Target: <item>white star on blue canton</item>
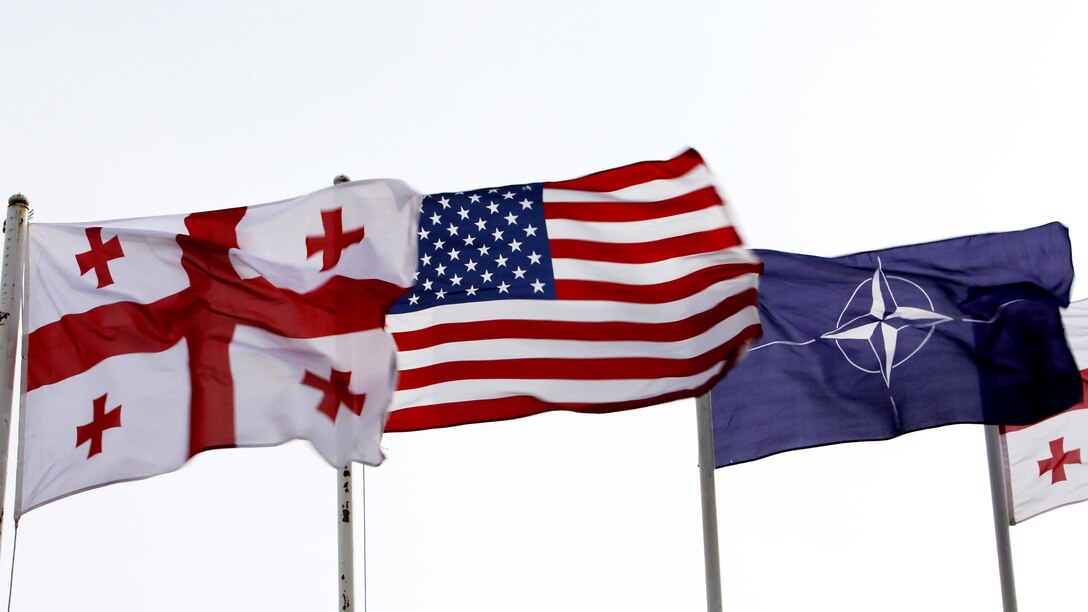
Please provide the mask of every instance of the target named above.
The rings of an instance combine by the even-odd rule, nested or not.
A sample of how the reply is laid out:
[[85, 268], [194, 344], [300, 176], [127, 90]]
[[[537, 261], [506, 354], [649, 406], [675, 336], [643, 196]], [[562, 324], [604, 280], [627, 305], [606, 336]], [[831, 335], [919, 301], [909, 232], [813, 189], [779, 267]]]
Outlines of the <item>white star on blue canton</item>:
[[[419, 254], [418, 265], [414, 275], [416, 291], [405, 295], [394, 307], [393, 312], [422, 309], [440, 304], [456, 304], [509, 298], [524, 299], [547, 299], [555, 295], [548, 287], [552, 280], [543, 209], [534, 205], [542, 195], [542, 184], [534, 184], [424, 196], [421, 217], [430, 221], [429, 228], [417, 227]], [[489, 224], [482, 210], [474, 208], [487, 208], [486, 216], [495, 215], [504, 223]], [[511, 228], [524, 229], [524, 234], [512, 232]], [[479, 261], [475, 256], [470, 249], [478, 251]], [[528, 274], [528, 268], [534, 271], [532, 278]]]

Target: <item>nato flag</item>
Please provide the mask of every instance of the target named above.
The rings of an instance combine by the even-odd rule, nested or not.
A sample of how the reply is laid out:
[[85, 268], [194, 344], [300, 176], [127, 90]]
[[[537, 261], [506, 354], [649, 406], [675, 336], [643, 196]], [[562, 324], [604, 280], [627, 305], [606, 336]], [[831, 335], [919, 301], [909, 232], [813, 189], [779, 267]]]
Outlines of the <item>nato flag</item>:
[[764, 335], [712, 391], [715, 452], [717, 467], [753, 460], [783, 451], [841, 442], [888, 439], [904, 433], [954, 423], [1029, 424], [1070, 407], [1082, 398], [1080, 375], [1065, 340], [1058, 307], [1068, 306], [1073, 274], [1068, 230], [1059, 223], [1021, 231], [980, 235], [830, 258], [757, 250], [765, 266], [759, 293], [759, 309]]

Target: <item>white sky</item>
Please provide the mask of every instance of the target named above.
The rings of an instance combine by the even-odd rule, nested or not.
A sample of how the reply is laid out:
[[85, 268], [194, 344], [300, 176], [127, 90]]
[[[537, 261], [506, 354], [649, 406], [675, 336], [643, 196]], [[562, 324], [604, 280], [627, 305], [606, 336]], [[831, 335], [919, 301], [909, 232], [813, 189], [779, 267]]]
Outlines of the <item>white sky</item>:
[[[186, 212], [277, 200], [325, 187], [335, 175], [403, 178], [424, 193], [570, 177], [697, 147], [715, 172], [748, 245], [826, 255], [1062, 221], [1071, 228], [1076, 266], [1088, 271], [1088, 145], [1088, 5], [1082, 2], [918, 1], [615, 1], [213, 2], [35, 0], [0, 5], [0, 195], [25, 192], [39, 221], [68, 221]], [[510, 422], [386, 436], [387, 462], [366, 472], [366, 598], [373, 611], [699, 610], [704, 604], [694, 400], [612, 415], [549, 414]], [[800, 451], [716, 471], [726, 610], [997, 610], [1000, 600], [982, 427], [954, 426], [885, 441]], [[13, 611], [333, 610], [336, 605], [335, 472], [303, 443], [283, 447], [206, 453], [177, 473], [89, 492], [34, 510], [20, 522]], [[1012, 529], [1021, 610], [1074, 609], [1084, 600], [1082, 551], [1088, 546], [1088, 504], [1057, 510]], [[5, 537], [0, 573], [10, 567], [10, 539]]]

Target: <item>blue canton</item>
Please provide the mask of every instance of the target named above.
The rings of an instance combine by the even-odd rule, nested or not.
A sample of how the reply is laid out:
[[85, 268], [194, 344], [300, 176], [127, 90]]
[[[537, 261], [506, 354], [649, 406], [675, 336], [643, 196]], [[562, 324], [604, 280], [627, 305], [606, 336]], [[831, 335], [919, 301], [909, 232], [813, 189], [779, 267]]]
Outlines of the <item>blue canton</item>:
[[418, 244], [419, 260], [412, 290], [397, 301], [389, 313], [410, 312], [438, 305], [464, 303], [512, 298], [521, 299], [555, 299], [555, 289], [542, 200], [543, 183], [533, 183], [472, 191], [426, 195], [422, 201]]

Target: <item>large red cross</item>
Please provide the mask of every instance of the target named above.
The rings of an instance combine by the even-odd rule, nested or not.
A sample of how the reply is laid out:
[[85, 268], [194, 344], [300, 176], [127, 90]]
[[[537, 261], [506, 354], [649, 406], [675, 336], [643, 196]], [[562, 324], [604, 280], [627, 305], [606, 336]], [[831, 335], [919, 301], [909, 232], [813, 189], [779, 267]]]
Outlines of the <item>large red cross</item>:
[[121, 426], [121, 404], [106, 413], [105, 409], [108, 393], [93, 400], [93, 414], [91, 422], [77, 427], [76, 432], [77, 436], [76, 448], [90, 440], [88, 459], [94, 455], [102, 452], [102, 442], [103, 434], [106, 429], [117, 428]]
[[28, 341], [28, 391], [81, 374], [107, 358], [125, 354], [162, 352], [184, 339], [188, 345], [191, 385], [190, 453], [235, 445], [234, 410], [234, 389], [228, 350], [236, 326], [247, 325], [289, 338], [316, 338], [382, 327], [385, 311], [404, 290], [386, 281], [335, 276], [322, 286], [305, 294], [277, 287], [262, 277], [242, 279], [229, 259], [230, 248], [238, 248], [236, 227], [246, 212], [245, 208], [190, 214], [184, 221], [189, 235], [176, 236], [182, 251], [181, 264], [189, 277], [190, 287], [149, 304], [118, 302], [100, 306], [82, 313], [70, 314], [31, 332]]
[[321, 270], [325, 271], [332, 268], [339, 262], [342, 251], [351, 245], [362, 241], [365, 234], [365, 228], [361, 227], [350, 231], [345, 234], [343, 230], [342, 208], [321, 212], [324, 235], [306, 237], [307, 258], [319, 252], [323, 252], [323, 265]]
[[1066, 480], [1065, 464], [1081, 464], [1080, 449], [1074, 449], [1067, 452], [1063, 450], [1064, 440], [1063, 436], [1049, 442], [1050, 451], [1052, 456], [1044, 460], [1038, 460], [1039, 472], [1040, 477], [1051, 470], [1051, 480], [1052, 484]]
[[350, 381], [351, 373], [332, 369], [329, 379], [326, 380], [307, 370], [302, 381], [303, 385], [309, 386], [320, 390], [324, 395], [317, 407], [318, 411], [324, 414], [331, 420], [335, 422], [341, 404], [345, 405], [350, 411], [357, 415], [361, 415], [367, 394], [353, 394], [348, 388]]
[[112, 237], [109, 241], [103, 243], [101, 235], [103, 227], [88, 227], [85, 232], [91, 250], [75, 255], [81, 276], [94, 269], [98, 282], [98, 288], [106, 287], [114, 282], [107, 262], [124, 256], [120, 242], [117, 236]]

